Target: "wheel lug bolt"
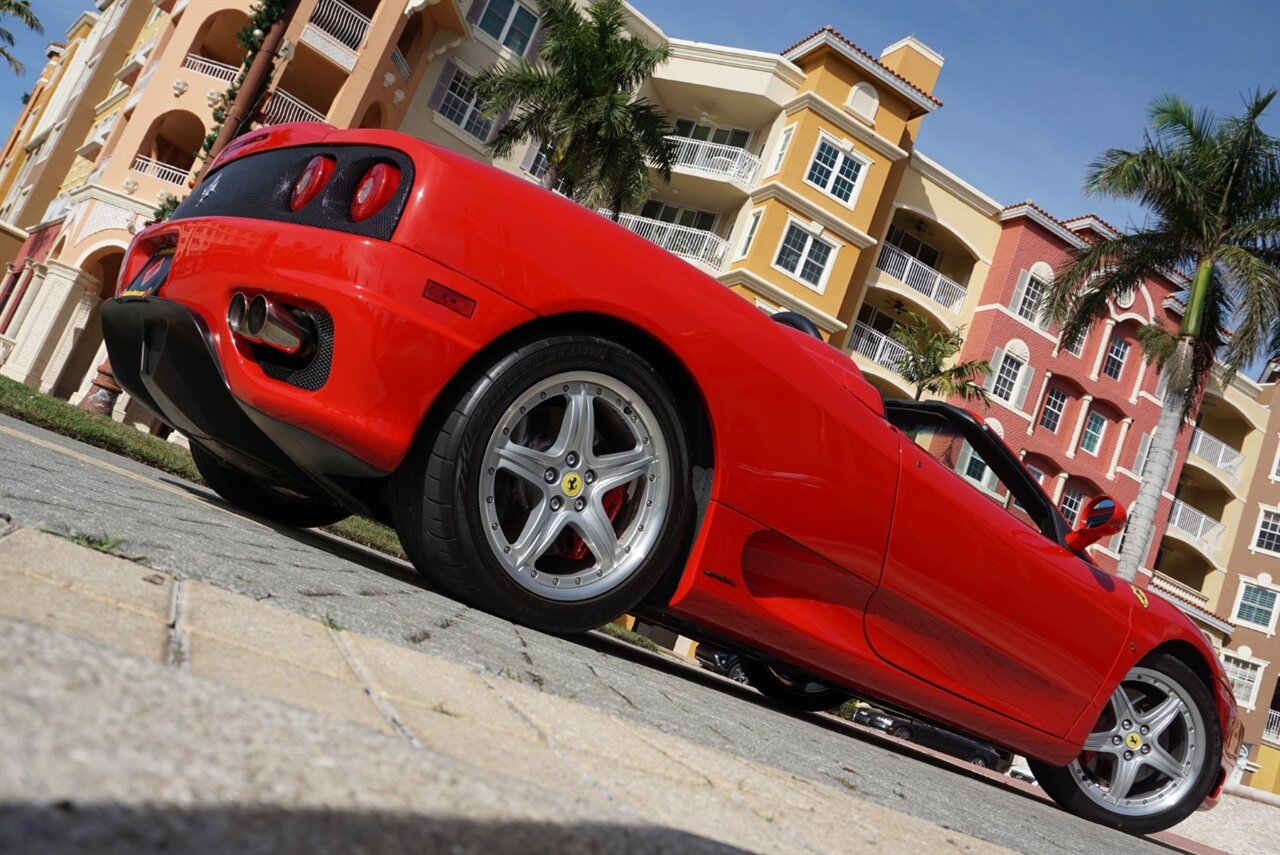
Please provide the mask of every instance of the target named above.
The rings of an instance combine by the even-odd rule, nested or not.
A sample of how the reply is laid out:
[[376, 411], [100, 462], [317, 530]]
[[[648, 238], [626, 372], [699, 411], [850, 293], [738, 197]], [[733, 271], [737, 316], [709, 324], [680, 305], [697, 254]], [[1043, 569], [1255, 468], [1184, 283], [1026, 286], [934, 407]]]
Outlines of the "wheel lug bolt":
[[550, 503], [550, 507], [552, 511], [559, 511], [563, 505], [563, 500], [559, 496], [551, 497]]
[[571, 451], [566, 455], [566, 462], [568, 466], [575, 468], [579, 461], [578, 453]]
[[590, 484], [594, 482], [596, 478], [596, 475], [593, 470], [587, 470], [584, 474], [584, 479], [586, 483]]
[[1128, 730], [1132, 728], [1132, 722], [1128, 719], [1124, 720], [1122, 725], [1124, 729]]
[[1144, 745], [1141, 749], [1141, 753], [1145, 755], [1150, 753], [1151, 749], [1150, 745]]
[[1132, 751], [1126, 750], [1123, 755], [1125, 760], [1132, 760], [1134, 755]]
[[1112, 743], [1115, 745], [1119, 745], [1122, 741], [1121, 737], [1117, 735], [1112, 737]]
[[547, 468], [544, 474], [544, 478], [547, 483], [553, 483], [557, 480], [558, 474], [554, 468]]
[[1149, 726], [1144, 725], [1140, 728], [1140, 732], [1144, 735], [1148, 734], [1150, 730]]
[[575, 500], [574, 506], [575, 510], [581, 512], [585, 507], [585, 499], [579, 498]]

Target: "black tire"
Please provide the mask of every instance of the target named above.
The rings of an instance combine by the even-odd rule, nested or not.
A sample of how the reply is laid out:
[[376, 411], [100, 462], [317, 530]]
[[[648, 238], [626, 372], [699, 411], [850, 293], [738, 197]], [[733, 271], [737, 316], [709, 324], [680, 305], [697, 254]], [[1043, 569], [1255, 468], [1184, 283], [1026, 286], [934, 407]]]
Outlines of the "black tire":
[[193, 442], [189, 447], [195, 464], [205, 482], [227, 502], [245, 511], [283, 525], [302, 528], [316, 527], [332, 524], [348, 517], [351, 513], [328, 501], [304, 497], [292, 491], [285, 492], [228, 465]]
[[767, 698], [791, 708], [803, 711], [824, 711], [839, 707], [851, 697], [848, 693], [821, 683], [801, 674], [793, 674], [787, 669], [766, 665], [754, 659], [742, 658], [741, 665], [749, 683]]
[[967, 761], [971, 764], [982, 768], [987, 768], [989, 764], [986, 758], [976, 754]]
[[[529, 343], [497, 361], [463, 393], [435, 433], [421, 436], [392, 485], [392, 510], [398, 534], [414, 564], [427, 580], [452, 595], [498, 615], [547, 632], [566, 634], [590, 630], [631, 609], [684, 559], [680, 549], [693, 516], [687, 443], [674, 396], [649, 363], [631, 350], [599, 337], [562, 336]], [[530, 459], [556, 451], [570, 422], [586, 408], [592, 436], [576, 445], [574, 454], [559, 453], [555, 479], [543, 484], [507, 470], [499, 449]], [[646, 452], [651, 461], [632, 480], [613, 480], [604, 472], [593, 481], [592, 460], [603, 464], [605, 454]], [[588, 518], [610, 526], [605, 535], [615, 554], [605, 557], [587, 543]], [[532, 531], [540, 543], [539, 531], [557, 531], [546, 544], [518, 562], [520, 535]], [[551, 438], [538, 433], [538, 423], [551, 424], [561, 419]], [[621, 489], [620, 507], [610, 513], [605, 502]], [[625, 446], [628, 439], [635, 444], [631, 452], [611, 452], [611, 441]], [[548, 521], [538, 530], [536, 514]]]
[[912, 739], [913, 733], [909, 727], [899, 725], [901, 726], [894, 727], [890, 734], [894, 737], [909, 741]]
[[[1148, 658], [1131, 670], [1116, 690], [1089, 738], [1098, 751], [1084, 751], [1069, 767], [1057, 767], [1034, 760], [1028, 762], [1039, 784], [1061, 807], [1084, 818], [1134, 834], [1148, 834], [1171, 827], [1195, 811], [1215, 785], [1220, 769], [1222, 738], [1216, 707], [1208, 688], [1186, 664], [1171, 655], [1161, 654]], [[1157, 730], [1141, 733], [1144, 716], [1169, 697], [1177, 699], [1177, 712]], [[1173, 759], [1173, 765], [1188, 769], [1175, 778], [1146, 763], [1145, 757], [1154, 757], [1157, 751]], [[1123, 793], [1111, 793], [1123, 763], [1132, 765], [1134, 771]], [[1123, 734], [1123, 741], [1114, 748], [1106, 748], [1112, 737]], [[1137, 749], [1126, 752], [1136, 759], [1122, 758], [1132, 739]], [[1128, 713], [1118, 708], [1121, 703], [1129, 703]]]
[[738, 683], [747, 684], [750, 682], [740, 662], [736, 661], [728, 668], [727, 676]]

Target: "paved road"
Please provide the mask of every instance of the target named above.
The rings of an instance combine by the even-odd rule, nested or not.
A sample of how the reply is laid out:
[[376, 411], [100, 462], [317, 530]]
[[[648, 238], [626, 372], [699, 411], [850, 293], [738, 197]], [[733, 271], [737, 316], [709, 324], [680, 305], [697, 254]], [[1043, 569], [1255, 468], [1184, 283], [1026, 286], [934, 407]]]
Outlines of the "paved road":
[[672, 734], [854, 792], [861, 798], [1026, 853], [1167, 853], [1167, 845], [1124, 835], [1072, 817], [1031, 794], [977, 772], [960, 769], [827, 716], [794, 714], [775, 707], [751, 690], [682, 663], [595, 635], [569, 640], [546, 635], [473, 610], [419, 585], [410, 566], [321, 533], [276, 528], [233, 511], [208, 491], [144, 466], [0, 416], [0, 509], [20, 525], [124, 537], [123, 551], [182, 578], [199, 579], [318, 618], [327, 615], [347, 628], [452, 660], [479, 672], [498, 674]]

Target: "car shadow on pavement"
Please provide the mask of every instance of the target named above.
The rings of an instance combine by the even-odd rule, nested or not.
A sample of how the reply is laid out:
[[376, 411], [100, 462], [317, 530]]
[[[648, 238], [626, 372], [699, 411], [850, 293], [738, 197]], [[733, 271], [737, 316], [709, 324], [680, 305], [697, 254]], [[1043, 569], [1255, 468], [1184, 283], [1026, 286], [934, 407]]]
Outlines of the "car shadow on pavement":
[[60, 801], [46, 804], [0, 804], [0, 852], [38, 852], [46, 855], [182, 853], [236, 853], [243, 855], [331, 852], [388, 853], [423, 852], [474, 853], [557, 853], [671, 853], [675, 855], [737, 855], [745, 850], [682, 831], [651, 825], [625, 825], [602, 822], [564, 823], [496, 819], [491, 821], [458, 817], [369, 811], [291, 809], [280, 807], [183, 807], [167, 805], [131, 806]]

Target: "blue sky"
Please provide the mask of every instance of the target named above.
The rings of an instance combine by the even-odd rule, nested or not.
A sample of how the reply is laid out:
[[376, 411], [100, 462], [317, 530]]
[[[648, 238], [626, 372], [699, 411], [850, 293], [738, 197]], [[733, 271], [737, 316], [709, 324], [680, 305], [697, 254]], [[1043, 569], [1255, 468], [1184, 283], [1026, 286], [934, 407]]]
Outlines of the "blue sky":
[[[1237, 113], [1245, 90], [1280, 87], [1280, 3], [1269, 0], [1078, 0], [1073, 3], [997, 0], [631, 0], [669, 36], [778, 52], [828, 23], [872, 54], [910, 34], [946, 57], [935, 94], [946, 104], [924, 121], [917, 147], [1004, 205], [1030, 198], [1061, 219], [1092, 211], [1120, 228], [1142, 219], [1142, 210], [1124, 203], [1085, 197], [1080, 186], [1088, 162], [1107, 147], [1136, 147], [1141, 141], [1147, 103], [1162, 93], [1176, 93], [1195, 104], [1223, 113]], [[35, 36], [8, 19], [5, 26], [17, 35], [17, 56], [28, 65], [26, 78], [17, 80], [7, 68], [0, 68], [0, 129], [8, 130], [19, 112], [21, 93], [29, 90], [42, 65], [45, 43], [60, 38], [81, 10], [92, 7], [88, 0], [39, 0], [33, 4], [45, 24], [45, 36]], [[1268, 132], [1280, 136], [1280, 98], [1265, 119]]]

